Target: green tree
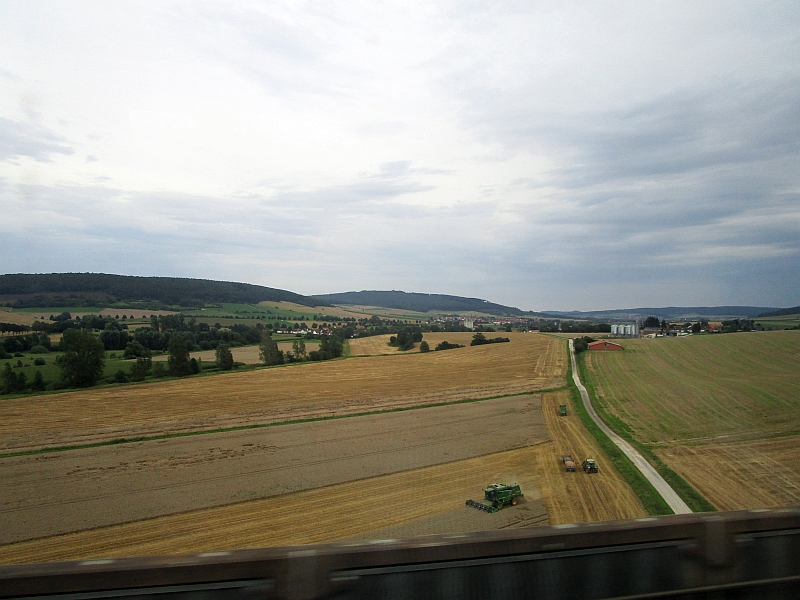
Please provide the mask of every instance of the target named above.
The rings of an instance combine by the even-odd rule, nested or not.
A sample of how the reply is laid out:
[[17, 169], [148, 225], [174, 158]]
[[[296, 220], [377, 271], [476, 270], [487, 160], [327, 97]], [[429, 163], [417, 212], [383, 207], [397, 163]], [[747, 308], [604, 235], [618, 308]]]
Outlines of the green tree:
[[320, 346], [320, 352], [325, 354], [329, 358], [337, 358], [342, 356], [343, 352], [343, 342], [337, 335], [332, 335], [322, 339]]
[[283, 352], [278, 347], [277, 343], [268, 335], [264, 335], [259, 346], [259, 357], [263, 364], [268, 366], [273, 365], [284, 364], [284, 359]]
[[71, 387], [86, 387], [94, 385], [102, 375], [105, 364], [105, 349], [101, 341], [87, 329], [72, 329], [64, 330], [59, 347], [61, 351], [60, 365], [62, 381]]
[[308, 359], [305, 343], [302, 339], [297, 339], [292, 341], [292, 352], [294, 356], [296, 361], [304, 361]]
[[33, 381], [30, 388], [34, 391], [44, 391], [45, 387], [45, 383], [42, 375], [40, 370], [36, 370]]
[[117, 383], [127, 383], [128, 381], [128, 376], [124, 370], [120, 369], [115, 373], [114, 377], [114, 381]]
[[154, 378], [160, 378], [166, 376], [166, 371], [163, 362], [156, 362], [152, 364], [152, 373]]
[[17, 375], [13, 370], [10, 363], [6, 363], [2, 375], [2, 394], [8, 394], [13, 393], [17, 387]]
[[230, 347], [226, 344], [219, 344], [216, 349], [216, 361], [217, 365], [220, 370], [231, 370], [234, 365], [234, 359]]
[[139, 357], [131, 367], [131, 380], [136, 381], [142, 381], [149, 375], [152, 369], [152, 359], [149, 355], [145, 357]]
[[190, 349], [190, 344], [188, 340], [181, 335], [174, 335], [170, 340], [168, 346], [169, 355], [168, 360], [168, 367], [170, 375], [179, 376], [185, 376], [191, 374], [191, 368], [189, 359]]
[[422, 341], [419, 348], [420, 352], [424, 353], [430, 351], [430, 349], [429, 345], [427, 341]]
[[648, 316], [644, 322], [643, 327], [647, 328], [651, 328], [660, 327], [660, 322], [658, 318], [654, 316]]

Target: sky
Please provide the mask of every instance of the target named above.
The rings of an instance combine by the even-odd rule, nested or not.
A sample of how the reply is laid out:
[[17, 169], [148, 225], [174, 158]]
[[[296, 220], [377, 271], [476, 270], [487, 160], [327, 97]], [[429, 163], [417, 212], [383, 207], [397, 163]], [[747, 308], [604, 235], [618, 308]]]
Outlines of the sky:
[[476, 297], [529, 310], [590, 310], [647, 306], [749, 305], [783, 307], [800, 305], [800, 5], [797, 1], [574, 2], [38, 2], [0, 2], [0, 273], [91, 272], [204, 278], [246, 282], [309, 294], [380, 288]]

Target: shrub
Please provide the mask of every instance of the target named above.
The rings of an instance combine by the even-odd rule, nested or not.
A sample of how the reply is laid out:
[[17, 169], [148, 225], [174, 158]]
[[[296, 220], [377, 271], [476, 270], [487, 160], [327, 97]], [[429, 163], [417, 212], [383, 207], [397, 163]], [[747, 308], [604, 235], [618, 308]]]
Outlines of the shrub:
[[[42, 366], [46, 364], [46, 360], [44, 358], [38, 357], [34, 359], [33, 364], [37, 366]], [[37, 373], [39, 372], [38, 370]]]
[[45, 354], [49, 352], [49, 350], [45, 347], [41, 345], [35, 345], [28, 351], [32, 354]]
[[158, 378], [164, 377], [166, 374], [166, 370], [164, 366], [163, 362], [156, 362], [152, 364], [152, 371], [153, 377]]
[[117, 383], [127, 383], [128, 381], [128, 376], [125, 372], [124, 370], [120, 369], [115, 373], [114, 377], [114, 381]]
[[445, 340], [440, 343], [435, 347], [435, 351], [439, 351], [452, 349], [464, 347], [463, 345], [452, 343], [450, 343]]
[[420, 352], [424, 353], [430, 351], [430, 349], [429, 345], [427, 341], [422, 341], [419, 348]]

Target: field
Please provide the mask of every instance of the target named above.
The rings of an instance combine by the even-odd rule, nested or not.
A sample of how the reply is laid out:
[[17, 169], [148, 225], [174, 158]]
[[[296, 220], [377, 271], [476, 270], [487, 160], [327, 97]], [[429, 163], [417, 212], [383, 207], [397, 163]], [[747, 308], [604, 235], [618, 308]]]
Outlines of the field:
[[[647, 512], [639, 499], [602, 451], [594, 437], [583, 426], [567, 391], [543, 394], [542, 409], [546, 427], [550, 435], [551, 440], [535, 447], [534, 454], [534, 471], [551, 524], [557, 524], [635, 518], [647, 516]], [[598, 462], [601, 476], [589, 476], [580, 472], [580, 463], [586, 458], [593, 458]], [[566, 473], [561, 456], [569, 454], [577, 461], [578, 472]], [[558, 406], [562, 404], [568, 405], [568, 417], [558, 416]]]
[[[247, 364], [260, 364], [259, 349], [257, 345], [230, 348], [235, 361]], [[216, 350], [208, 350], [189, 353], [191, 358], [196, 358], [204, 363], [214, 363], [216, 359]], [[318, 348], [319, 340], [303, 340], [306, 346], [307, 353]], [[292, 342], [278, 342], [279, 349], [285, 352], [292, 351]], [[168, 355], [153, 356], [153, 361], [168, 361]]]
[[612, 427], [650, 449], [718, 508], [748, 508], [793, 504], [799, 500], [797, 486], [783, 481], [798, 481], [800, 466], [791, 449], [800, 445], [800, 331], [773, 331], [646, 340], [624, 340], [625, 352], [589, 352], [584, 356], [588, 382], [594, 388], [599, 406], [608, 416]]
[[554, 338], [530, 334], [508, 343], [423, 354], [418, 352], [396, 357], [362, 357], [318, 363], [306, 363], [205, 377], [0, 400], [0, 452], [110, 440], [117, 438], [227, 427], [384, 410], [427, 404], [532, 392], [563, 386], [566, 356]]
[[[249, 548], [324, 542], [361, 536], [365, 531], [379, 531], [393, 527], [413, 527], [414, 523], [426, 525], [425, 533], [442, 533], [519, 525], [548, 523], [531, 477], [519, 474], [530, 470], [532, 448], [523, 449], [310, 490], [298, 495], [292, 494], [30, 541], [0, 546], [0, 563], [43, 561], [172, 553], [205, 552], [235, 548]], [[526, 492], [527, 502], [492, 515], [463, 506], [466, 498], [479, 498], [486, 483], [500, 478], [517, 480]]]
[[785, 329], [794, 328], [800, 326], [800, 314], [792, 314], [790, 315], [783, 315], [775, 317], [758, 318], [754, 320], [763, 326], [765, 330]]
[[486, 401], [366, 416], [144, 442], [55, 453], [12, 457], [0, 461], [0, 487], [3, 503], [0, 509], [0, 544], [238, 502], [248, 499], [299, 493], [311, 489], [524, 447], [547, 440], [538, 395], [526, 395]]
[[[7, 448], [38, 447], [69, 441], [101, 440], [142, 431], [165, 433], [197, 429], [197, 424], [264, 423], [302, 415], [332, 416], [378, 408], [410, 408], [435, 401], [495, 398], [425, 408], [30, 455], [0, 458], [0, 544], [0, 563], [256, 547], [340, 540], [363, 540], [645, 516], [642, 505], [581, 424], [573, 409], [568, 417], [557, 417], [556, 406], [570, 402], [564, 383], [566, 356], [563, 341], [534, 334], [518, 334], [508, 343], [438, 352], [371, 356], [178, 381], [58, 395], [0, 402], [3, 422], [14, 425], [0, 436]], [[491, 515], [463, 506], [467, 498], [480, 499], [484, 485], [497, 480], [521, 483], [526, 501]], [[560, 456], [568, 451], [578, 460], [591, 455], [601, 464], [601, 474], [565, 473]], [[549, 387], [556, 392], [532, 393]]]

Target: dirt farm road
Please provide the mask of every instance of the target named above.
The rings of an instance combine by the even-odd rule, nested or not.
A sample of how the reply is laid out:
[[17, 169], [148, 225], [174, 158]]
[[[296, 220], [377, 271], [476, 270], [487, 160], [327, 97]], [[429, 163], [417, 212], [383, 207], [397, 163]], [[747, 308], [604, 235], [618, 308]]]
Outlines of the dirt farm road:
[[688, 506], [652, 466], [631, 446], [624, 440], [610, 429], [600, 418], [592, 406], [586, 389], [580, 380], [577, 370], [573, 341], [569, 340], [570, 357], [572, 369], [572, 375], [574, 383], [579, 389], [583, 404], [592, 419], [600, 428], [626, 455], [661, 495], [675, 514], [687, 514], [692, 512]]

